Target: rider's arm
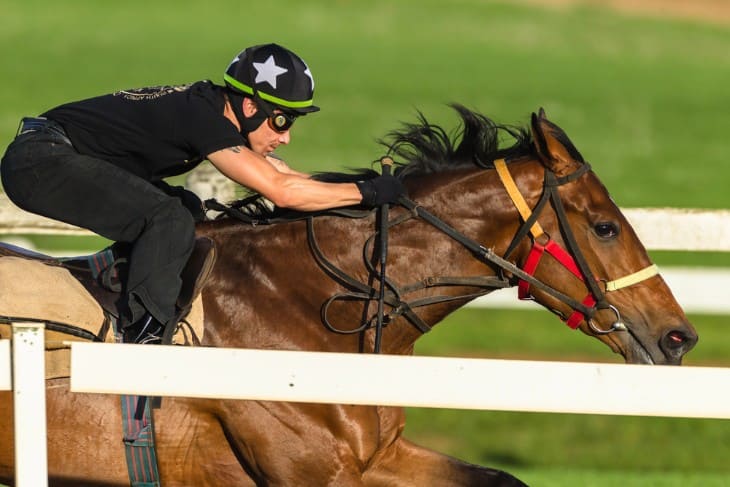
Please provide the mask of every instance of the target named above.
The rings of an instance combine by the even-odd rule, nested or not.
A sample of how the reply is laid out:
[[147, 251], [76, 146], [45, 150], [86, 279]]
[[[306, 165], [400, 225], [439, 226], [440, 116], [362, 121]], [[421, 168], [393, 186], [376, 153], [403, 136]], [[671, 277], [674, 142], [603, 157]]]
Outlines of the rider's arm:
[[278, 171], [287, 174], [294, 175], [307, 178], [311, 175], [297, 171], [290, 167], [286, 162], [272, 153], [266, 155], [266, 160]]
[[243, 146], [234, 146], [211, 153], [207, 158], [220, 172], [234, 181], [268, 198], [278, 207], [290, 208], [305, 211], [312, 211], [358, 204], [362, 199], [362, 195], [354, 183], [327, 183], [318, 181], [296, 174], [289, 174], [278, 170], [264, 157]]

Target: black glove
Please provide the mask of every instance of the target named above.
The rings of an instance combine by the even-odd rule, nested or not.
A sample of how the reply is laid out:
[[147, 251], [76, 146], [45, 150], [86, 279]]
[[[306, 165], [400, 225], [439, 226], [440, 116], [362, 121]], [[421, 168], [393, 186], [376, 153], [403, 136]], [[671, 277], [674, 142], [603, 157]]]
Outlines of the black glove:
[[358, 182], [356, 184], [362, 196], [361, 204], [364, 206], [373, 207], [380, 206], [387, 203], [396, 203], [399, 197], [406, 194], [406, 189], [396, 177], [388, 175], [381, 175], [372, 179]]

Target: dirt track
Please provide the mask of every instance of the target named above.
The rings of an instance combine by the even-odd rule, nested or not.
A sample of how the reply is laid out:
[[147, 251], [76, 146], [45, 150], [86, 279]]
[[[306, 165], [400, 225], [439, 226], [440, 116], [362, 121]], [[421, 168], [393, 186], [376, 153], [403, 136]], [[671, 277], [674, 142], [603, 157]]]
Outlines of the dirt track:
[[594, 5], [613, 8], [624, 13], [633, 13], [650, 16], [684, 18], [697, 20], [726, 26], [730, 24], [730, 1], [726, 0], [520, 0], [524, 2], [545, 5], [550, 5], [559, 8], [574, 5]]

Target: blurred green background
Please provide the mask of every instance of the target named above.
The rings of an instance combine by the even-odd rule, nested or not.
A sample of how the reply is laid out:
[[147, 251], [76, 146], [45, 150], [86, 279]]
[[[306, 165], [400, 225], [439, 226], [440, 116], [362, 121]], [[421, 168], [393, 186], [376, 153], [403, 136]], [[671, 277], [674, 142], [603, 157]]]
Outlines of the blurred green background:
[[[304, 170], [338, 170], [367, 166], [383, 152], [374, 140], [422, 111], [430, 121], [452, 128], [457, 118], [445, 104], [457, 101], [500, 122], [525, 125], [531, 112], [544, 107], [550, 119], [562, 127], [592, 165], [620, 206], [730, 208], [727, 186], [730, 181], [730, 118], [730, 29], [727, 23], [619, 13], [598, 4], [557, 8], [517, 2], [473, 0], [270, 1], [266, 2], [214, 1], [101, 2], [93, 1], [0, 0], [0, 147], [11, 141], [21, 116], [34, 115], [63, 102], [132, 87], [184, 83], [208, 78], [220, 83], [222, 72], [236, 53], [248, 45], [275, 41], [298, 52], [308, 63], [316, 80], [315, 101], [323, 111], [296, 122], [291, 145], [279, 151], [290, 164]], [[476, 463], [505, 468], [535, 486], [730, 485], [730, 422], [698, 420], [411, 409], [407, 432], [412, 439]], [[419, 343], [418, 354], [565, 360], [619, 361], [602, 344], [569, 330], [545, 311], [505, 311], [462, 309]], [[730, 365], [730, 342], [727, 316], [692, 316], [702, 339], [686, 362], [695, 365]], [[651, 253], [657, 263], [730, 266], [730, 254]], [[99, 246], [98, 240], [56, 238], [39, 242], [45, 248]]]

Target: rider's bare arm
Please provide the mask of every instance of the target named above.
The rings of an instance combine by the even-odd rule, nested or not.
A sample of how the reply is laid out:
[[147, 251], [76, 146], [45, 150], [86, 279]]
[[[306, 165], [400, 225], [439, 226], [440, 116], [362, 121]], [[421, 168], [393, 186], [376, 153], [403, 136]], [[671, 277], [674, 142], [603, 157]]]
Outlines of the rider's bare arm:
[[297, 171], [289, 166], [285, 161], [281, 159], [277, 156], [272, 153], [265, 156], [267, 161], [278, 171], [282, 173], [308, 178], [311, 176], [308, 174]]
[[270, 199], [276, 206], [306, 211], [312, 211], [358, 204], [363, 198], [355, 183], [326, 183], [303, 177], [302, 173], [294, 174], [281, 172], [264, 157], [243, 146], [234, 146], [208, 154], [208, 160], [222, 173], [234, 181]]

